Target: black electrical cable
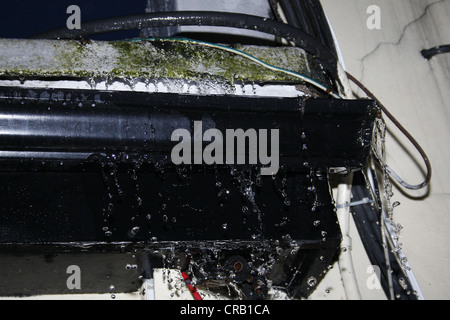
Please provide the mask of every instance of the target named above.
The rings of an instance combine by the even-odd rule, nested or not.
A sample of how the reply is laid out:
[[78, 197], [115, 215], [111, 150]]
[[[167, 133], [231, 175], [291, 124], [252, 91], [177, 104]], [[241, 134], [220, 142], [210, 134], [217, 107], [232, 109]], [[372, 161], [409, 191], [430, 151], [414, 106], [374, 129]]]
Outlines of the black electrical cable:
[[271, 6], [271, 11], [273, 15], [274, 18], [279, 21], [282, 21], [282, 18], [278, 10], [278, 1], [276, 0], [269, 0], [270, 8]]
[[181, 26], [193, 25], [200, 26], [214, 26], [235, 28], [252, 30], [273, 35], [290, 41], [316, 57], [335, 80], [338, 80], [337, 73], [338, 60], [336, 56], [332, 51], [310, 35], [293, 26], [267, 18], [239, 13], [200, 11], [175, 11], [169, 12], [151, 13], [125, 16], [83, 23], [81, 29], [76, 29], [70, 30], [65, 27], [39, 34], [32, 37], [34, 39], [78, 39], [87, 37], [93, 35], [122, 30], [138, 29], [154, 27]]
[[323, 12], [322, 8], [319, 3], [320, 8], [318, 10], [317, 5], [318, 1], [314, 0], [313, 1], [309, 0], [303, 0], [301, 4], [305, 13], [298, 13], [308, 19], [308, 24], [310, 25], [313, 32], [311, 35], [313, 36], [324, 44], [325, 44], [321, 28], [322, 22], [318, 19], [320, 19], [320, 12]]
[[[319, 0], [308, 0], [306, 1], [302, 0], [298, 0], [294, 2], [298, 2], [306, 8], [303, 10], [310, 12], [310, 17], [312, 17], [312, 24], [315, 26], [314, 29], [317, 29], [318, 36], [319, 36], [323, 44], [327, 46], [331, 50], [336, 53], [337, 52], [334, 38], [326, 16], [322, 6]], [[301, 15], [301, 11], [299, 14]]]
[[291, 0], [279, 0], [278, 2], [286, 18], [287, 23], [296, 27], [310, 34], [307, 30], [301, 26], [299, 21], [298, 20], [293, 7], [292, 4]]
[[312, 28], [310, 20], [308, 17], [308, 13], [306, 9], [305, 8], [305, 2], [303, 1], [299, 1], [293, 0], [292, 3], [293, 9], [301, 25], [301, 28], [306, 32], [314, 36], [314, 30], [312, 30]]
[[[367, 253], [369, 259], [372, 264], [380, 268], [380, 283], [386, 295], [392, 299], [403, 300], [417, 300], [417, 296], [413, 294], [409, 294], [404, 288], [405, 283], [409, 291], [412, 286], [407, 276], [404, 272], [400, 264], [391, 249], [389, 252], [389, 263], [391, 270], [386, 268], [387, 263], [383, 245], [383, 236], [380, 227], [381, 214], [377, 212], [376, 208], [370, 204], [364, 204], [352, 207], [352, 216], [364, 247]], [[366, 186], [366, 182], [362, 172], [357, 172], [354, 176], [352, 188], [353, 201], [357, 201], [366, 198], [373, 198]], [[389, 283], [388, 276], [388, 272], [391, 272], [394, 297], [390, 297]]]
[[421, 51], [422, 56], [427, 59], [430, 60], [433, 56], [444, 53], [450, 53], [450, 45], [442, 45], [440, 46], [424, 50]]
[[[322, 7], [318, 0], [270, 0], [270, 4], [275, 17], [280, 21], [294, 26], [316, 39], [331, 50], [337, 56], [336, 47], [334, 43], [334, 39], [326, 17]], [[282, 19], [281, 17], [279, 10], [281, 10], [286, 18]]]
[[388, 110], [375, 96], [370, 90], [365, 87], [362, 83], [349, 73], [347, 72], [347, 77], [365, 92], [367, 96], [377, 102], [378, 106], [394, 124], [407, 138], [413, 145], [415, 147], [422, 157], [426, 166], [427, 171], [425, 181], [418, 185], [411, 185], [406, 183], [393, 172], [392, 169], [388, 168], [388, 172], [404, 187], [408, 189], [415, 190], [421, 189], [425, 187], [430, 183], [432, 175], [432, 168], [431, 163], [427, 155], [423, 149], [420, 145], [414, 138], [399, 122]]

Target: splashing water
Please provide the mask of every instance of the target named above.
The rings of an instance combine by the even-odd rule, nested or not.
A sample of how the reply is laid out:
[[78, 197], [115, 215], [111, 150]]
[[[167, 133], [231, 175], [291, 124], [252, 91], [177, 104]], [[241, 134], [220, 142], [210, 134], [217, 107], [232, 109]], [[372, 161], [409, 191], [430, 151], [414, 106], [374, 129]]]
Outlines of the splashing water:
[[[394, 245], [391, 252], [396, 253], [402, 251], [402, 243], [397, 241], [401, 238], [400, 233], [403, 228], [401, 224], [395, 222], [394, 217], [394, 209], [401, 204], [397, 201], [391, 202], [394, 195], [392, 182], [391, 182], [387, 167], [385, 160], [385, 141], [387, 129], [386, 124], [382, 118], [378, 118], [375, 122], [375, 127], [372, 142], [372, 151], [381, 168], [383, 176], [382, 175], [383, 185], [383, 198], [382, 200], [386, 208], [386, 222], [389, 224], [393, 231], [392, 237]], [[401, 265], [407, 271], [406, 264], [407, 259], [403, 257]]]

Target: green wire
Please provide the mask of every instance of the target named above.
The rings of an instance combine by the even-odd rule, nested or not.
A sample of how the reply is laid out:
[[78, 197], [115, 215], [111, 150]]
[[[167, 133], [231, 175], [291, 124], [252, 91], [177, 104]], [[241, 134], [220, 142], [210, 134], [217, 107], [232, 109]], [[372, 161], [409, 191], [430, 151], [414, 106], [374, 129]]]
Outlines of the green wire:
[[320, 83], [308, 77], [293, 71], [274, 66], [263, 61], [245, 52], [226, 46], [208, 42], [196, 40], [185, 38], [158, 38], [142, 38], [127, 40], [132, 42], [147, 41], [169, 41], [185, 43], [191, 43], [205, 46], [223, 50], [229, 52], [242, 56], [263, 66], [271, 70], [279, 71], [302, 80], [315, 86], [329, 94], [333, 97], [338, 99], [342, 99], [339, 95]]

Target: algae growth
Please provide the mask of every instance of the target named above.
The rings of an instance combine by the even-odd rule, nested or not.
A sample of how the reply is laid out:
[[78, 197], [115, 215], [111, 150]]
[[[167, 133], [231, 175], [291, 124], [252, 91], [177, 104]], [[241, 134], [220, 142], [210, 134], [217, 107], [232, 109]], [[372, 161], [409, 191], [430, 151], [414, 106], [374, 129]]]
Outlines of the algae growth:
[[[30, 40], [2, 39], [0, 49], [0, 77], [37, 78], [120, 78], [129, 79], [133, 78], [150, 79], [214, 80], [231, 83], [238, 82], [253, 82], [262, 83], [266, 82], [297, 83], [302, 82], [297, 78], [277, 70], [272, 70], [241, 55], [195, 42], [181, 42], [173, 40], [152, 40], [100, 42], [96, 41], [85, 43], [78, 41], [50, 40]], [[321, 82], [325, 81], [320, 67], [301, 48], [246, 46], [240, 45], [235, 48], [273, 66], [296, 72]]]

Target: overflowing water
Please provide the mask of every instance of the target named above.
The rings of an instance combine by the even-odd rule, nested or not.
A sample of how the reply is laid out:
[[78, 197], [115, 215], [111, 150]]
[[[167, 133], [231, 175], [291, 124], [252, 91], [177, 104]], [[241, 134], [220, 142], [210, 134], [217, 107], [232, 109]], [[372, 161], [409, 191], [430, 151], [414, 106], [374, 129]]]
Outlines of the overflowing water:
[[[291, 207], [286, 171], [282, 168], [276, 176], [262, 180], [259, 168], [243, 169], [231, 165], [228, 169], [229, 179], [235, 187], [231, 189], [224, 181], [224, 176], [217, 175], [217, 167], [215, 182], [211, 187], [216, 189], [219, 206], [225, 205], [234, 192], [238, 192], [243, 200], [241, 210], [243, 217], [253, 215], [258, 223], [249, 241], [182, 242], [161, 242], [149, 232], [147, 238], [150, 249], [152, 241], [157, 243], [158, 250], [152, 249], [151, 253], [161, 257], [164, 269], [175, 268], [188, 270], [192, 276], [192, 282], [213, 295], [226, 293], [229, 297], [241, 299], [249, 286], [258, 294], [267, 293], [271, 289], [271, 281], [266, 280], [280, 259], [297, 255], [300, 247], [289, 233], [284, 233], [279, 241], [265, 240], [263, 230], [264, 210], [256, 199], [257, 189], [271, 181], [274, 190], [281, 199], [281, 204], [287, 208]], [[143, 225], [135, 224], [141, 216], [151, 225], [155, 219], [160, 219], [164, 224], [177, 223], [176, 216], [171, 217], [167, 208], [171, 195], [162, 190], [158, 194], [161, 203], [159, 212], [147, 211], [146, 198], [142, 194], [140, 169], [151, 162], [157, 175], [165, 176], [164, 165], [150, 160], [146, 156], [128, 163], [128, 181], [133, 181], [135, 203], [133, 211], [129, 216], [131, 228], [127, 234], [131, 242], [136, 237], [142, 238], [146, 231]], [[104, 224], [101, 229], [107, 239], [114, 234], [113, 223], [116, 205], [126, 194], [119, 178], [120, 160], [129, 159], [124, 153], [97, 158], [106, 190], [105, 204], [102, 211]], [[238, 279], [235, 270], [224, 267], [226, 256], [231, 256], [245, 249], [247, 254], [240, 263], [248, 268], [248, 279]], [[315, 200], [311, 212], [321, 205], [312, 180], [308, 191]], [[189, 179], [190, 171], [181, 167], [175, 171], [180, 180]], [[173, 297], [177, 296], [177, 289], [182, 283], [171, 283], [168, 279]], [[290, 223], [288, 216], [281, 216], [278, 226], [283, 227]], [[187, 202], [182, 207], [188, 208], [195, 212], [202, 213], [205, 208], [195, 208]], [[308, 286], [315, 287], [319, 281], [313, 277], [308, 280]], [[225, 233], [230, 227], [230, 223], [226, 221], [220, 225]], [[139, 268], [134, 264], [128, 264], [124, 267], [129, 270]], [[321, 220], [314, 220], [314, 226], [319, 228]], [[320, 231], [325, 242], [327, 231]]]
[[386, 220], [389, 224], [394, 232], [392, 236], [395, 244], [392, 252], [398, 252], [402, 250], [402, 244], [398, 241], [400, 238], [400, 233], [403, 228], [400, 224], [395, 222], [394, 217], [394, 209], [400, 205], [400, 202], [396, 201], [392, 201], [393, 195], [394, 197], [393, 187], [385, 160], [385, 149], [386, 125], [383, 119], [377, 119], [375, 123], [374, 137], [372, 141], [372, 149], [376, 158], [380, 164], [383, 176], [382, 175], [383, 189], [383, 201], [386, 208]]
[[[381, 167], [382, 175], [382, 185], [383, 197], [381, 200], [384, 208], [385, 217], [383, 214], [382, 219], [384, 218], [386, 223], [381, 223], [381, 226], [386, 226], [387, 234], [391, 239], [391, 251], [396, 257], [401, 267], [407, 276], [411, 275], [411, 269], [408, 263], [408, 260], [403, 251], [403, 245], [400, 241], [401, 237], [401, 231], [404, 227], [395, 221], [394, 216], [394, 209], [402, 204], [398, 201], [393, 201], [394, 192], [393, 191], [393, 187], [385, 160], [385, 149], [386, 125], [383, 119], [379, 118], [375, 123], [374, 137], [372, 141], [372, 150], [374, 155]], [[409, 287], [406, 278], [400, 278], [399, 283], [401, 287], [408, 296], [412, 294], [419, 298], [419, 292]], [[395, 298], [401, 298], [401, 294], [396, 294]]]

